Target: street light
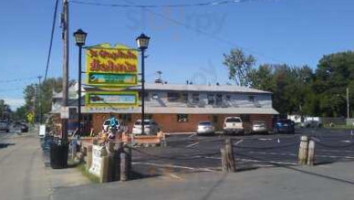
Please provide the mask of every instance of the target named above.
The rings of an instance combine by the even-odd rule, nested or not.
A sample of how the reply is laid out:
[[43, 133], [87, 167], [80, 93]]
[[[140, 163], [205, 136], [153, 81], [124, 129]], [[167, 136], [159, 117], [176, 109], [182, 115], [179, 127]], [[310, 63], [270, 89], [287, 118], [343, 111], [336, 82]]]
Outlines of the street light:
[[136, 38], [136, 40], [138, 48], [141, 52], [141, 56], [142, 72], [141, 77], [142, 75], [142, 89], [141, 93], [142, 111], [141, 118], [142, 134], [145, 134], [144, 127], [144, 119], [145, 113], [144, 109], [145, 105], [144, 106], [145, 90], [145, 71], [144, 60], [145, 58], [144, 53], [147, 48], [148, 48], [150, 37], [149, 37], [142, 33], [141, 35]]
[[78, 72], [78, 135], [81, 136], [81, 77], [82, 69], [81, 71], [82, 66], [81, 62], [82, 58], [82, 48], [84, 44], [85, 46], [85, 42], [87, 34], [87, 33], [80, 29], [78, 29], [74, 34], [76, 44], [79, 48]]

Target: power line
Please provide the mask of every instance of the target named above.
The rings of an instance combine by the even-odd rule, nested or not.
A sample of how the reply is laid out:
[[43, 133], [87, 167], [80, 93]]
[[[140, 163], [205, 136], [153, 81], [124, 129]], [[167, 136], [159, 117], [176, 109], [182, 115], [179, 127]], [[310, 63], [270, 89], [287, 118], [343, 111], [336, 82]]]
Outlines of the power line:
[[133, 4], [133, 5], [129, 3], [127, 4], [116, 4], [102, 3], [85, 1], [77, 0], [72, 0], [71, 3], [96, 6], [110, 7], [129, 8], [178, 8], [197, 7], [217, 6], [231, 4], [241, 3], [250, 0], [219, 0], [206, 2], [200, 3], [180, 4], [167, 4], [163, 5], [143, 4]]
[[51, 35], [49, 47], [47, 59], [45, 71], [44, 80], [44, 82], [47, 78], [48, 70], [50, 62], [51, 53], [53, 41], [55, 28], [56, 23], [56, 19], [58, 7], [58, 4], [59, 0], [56, 0], [55, 5], [53, 17], [52, 27], [51, 31]]

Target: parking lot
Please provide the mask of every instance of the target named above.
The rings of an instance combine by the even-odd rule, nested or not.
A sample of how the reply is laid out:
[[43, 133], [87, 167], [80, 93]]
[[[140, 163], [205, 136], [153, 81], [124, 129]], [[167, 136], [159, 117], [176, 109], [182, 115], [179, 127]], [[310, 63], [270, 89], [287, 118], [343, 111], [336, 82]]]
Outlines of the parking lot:
[[301, 135], [306, 135], [312, 138], [316, 143], [316, 165], [322, 165], [335, 162], [354, 161], [354, 135], [352, 131], [348, 130], [308, 129], [298, 129], [295, 134], [250, 135], [244, 136], [225, 136], [221, 135], [209, 136], [198, 136], [194, 134], [186, 135], [176, 135], [167, 137], [167, 147], [133, 148], [133, 169], [140, 174], [147, 176], [152, 176], [164, 174], [171, 174], [200, 172], [207, 171], [221, 171], [221, 164], [220, 149], [224, 144], [226, 138], [232, 138], [233, 150], [235, 155], [237, 171], [249, 170], [268, 167], [287, 167], [297, 165], [297, 157]]

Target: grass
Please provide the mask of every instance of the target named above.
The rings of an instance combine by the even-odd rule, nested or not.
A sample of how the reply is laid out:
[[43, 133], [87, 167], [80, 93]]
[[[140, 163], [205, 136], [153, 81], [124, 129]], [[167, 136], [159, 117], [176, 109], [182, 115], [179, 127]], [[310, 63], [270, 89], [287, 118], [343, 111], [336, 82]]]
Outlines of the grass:
[[349, 130], [354, 129], [354, 126], [352, 125], [335, 125], [331, 127], [332, 126], [326, 125], [323, 127], [330, 129], [344, 129]]
[[86, 168], [85, 164], [83, 163], [80, 164], [75, 167], [81, 172], [83, 176], [87, 177], [92, 183], [99, 183], [99, 178], [96, 176], [90, 173], [89, 172]]

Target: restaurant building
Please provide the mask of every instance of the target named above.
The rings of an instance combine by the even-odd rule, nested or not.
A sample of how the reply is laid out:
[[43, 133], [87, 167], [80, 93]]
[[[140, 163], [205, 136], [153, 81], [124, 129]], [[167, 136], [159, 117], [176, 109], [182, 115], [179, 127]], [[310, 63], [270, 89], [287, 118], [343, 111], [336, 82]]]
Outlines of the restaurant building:
[[[253, 122], [261, 120], [266, 122], [267, 126], [271, 129], [274, 117], [278, 112], [272, 108], [272, 93], [265, 91], [250, 88], [231, 85], [203, 85], [181, 84], [151, 83], [145, 84], [145, 109], [146, 117], [156, 121], [164, 132], [170, 133], [175, 132], [195, 132], [197, 125], [200, 121], [210, 121], [214, 123], [217, 130], [221, 131], [225, 117], [232, 116], [237, 116], [241, 117], [247, 130]], [[141, 107], [133, 107], [123, 108], [111, 106], [108, 104], [101, 106], [82, 106], [82, 110], [84, 122], [83, 123], [87, 131], [92, 128], [95, 133], [101, 132], [103, 123], [112, 113], [131, 130], [135, 121], [141, 118]], [[61, 93], [55, 93], [53, 96], [52, 113], [57, 116], [60, 115]], [[70, 99], [69, 104], [72, 109], [76, 109], [77, 103], [76, 87], [70, 88], [69, 93]], [[78, 117], [72, 114], [69, 122], [73, 125]], [[140, 87], [132, 87], [125, 89], [129, 91], [139, 91]], [[85, 87], [82, 91], [88, 91], [97, 90], [97, 88]], [[82, 105], [86, 104], [82, 101]]]

